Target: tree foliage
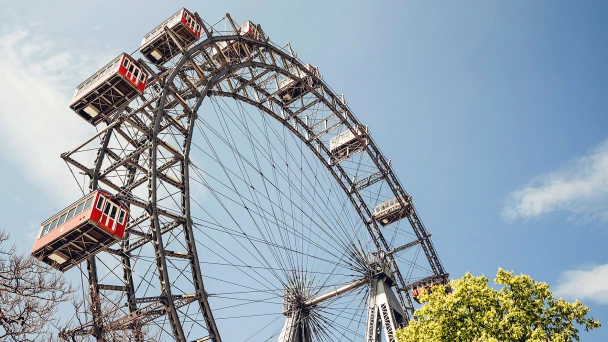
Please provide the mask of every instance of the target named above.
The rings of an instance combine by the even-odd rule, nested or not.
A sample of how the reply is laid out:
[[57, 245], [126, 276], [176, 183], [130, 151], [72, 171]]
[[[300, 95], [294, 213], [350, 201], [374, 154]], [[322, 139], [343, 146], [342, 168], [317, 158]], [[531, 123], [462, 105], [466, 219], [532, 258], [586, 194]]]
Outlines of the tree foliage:
[[58, 322], [57, 312], [59, 303], [69, 301], [74, 290], [62, 274], [56, 272], [50, 267], [27, 255], [17, 254], [14, 245], [6, 247], [9, 235], [0, 229], [0, 341], [49, 341], [55, 339], [56, 333], [55, 327]]
[[405, 328], [397, 332], [398, 342], [423, 341], [440, 342], [444, 341], [515, 342], [523, 341], [540, 342], [551, 341], [556, 342], [579, 341], [579, 331], [577, 327], [582, 327], [586, 331], [601, 327], [599, 322], [587, 317], [589, 309], [578, 301], [570, 303], [560, 298], [556, 300], [546, 283], [537, 282], [527, 275], [518, 275], [499, 269], [494, 282], [500, 286], [500, 290], [489, 286], [489, 279], [483, 276], [475, 277], [468, 273], [463, 278], [451, 281], [452, 293], [446, 294], [446, 286], [435, 286], [430, 293], [425, 291], [419, 298], [423, 306], [414, 313], [416, 318]]

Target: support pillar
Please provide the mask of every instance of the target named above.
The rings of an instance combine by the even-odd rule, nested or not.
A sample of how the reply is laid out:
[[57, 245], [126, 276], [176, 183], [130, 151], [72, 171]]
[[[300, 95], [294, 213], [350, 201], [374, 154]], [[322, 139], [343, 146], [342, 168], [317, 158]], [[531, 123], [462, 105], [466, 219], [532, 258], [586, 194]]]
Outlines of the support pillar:
[[372, 281], [372, 287], [370, 293], [369, 307], [365, 342], [381, 342], [381, 330], [384, 330], [386, 341], [391, 342], [396, 342], [395, 333], [397, 329], [404, 327], [405, 323], [405, 315], [391, 287], [393, 280], [383, 275], [376, 278]]
[[278, 342], [312, 342], [311, 331], [310, 326], [308, 322], [308, 318], [300, 312], [294, 312], [289, 316], [288, 315], [285, 324], [278, 339]]

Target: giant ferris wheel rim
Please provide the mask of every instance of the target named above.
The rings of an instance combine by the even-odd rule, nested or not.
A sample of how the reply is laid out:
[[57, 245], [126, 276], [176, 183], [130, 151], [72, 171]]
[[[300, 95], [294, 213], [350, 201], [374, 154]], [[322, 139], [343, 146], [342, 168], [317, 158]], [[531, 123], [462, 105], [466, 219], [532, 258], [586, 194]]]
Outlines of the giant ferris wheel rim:
[[[162, 93], [158, 98], [159, 104], [154, 112], [154, 122], [151, 133], [150, 180], [150, 192], [152, 216], [155, 221], [155, 226], [159, 229], [159, 214], [156, 200], [158, 163], [156, 158], [157, 142], [160, 133], [164, 107], [175, 79], [189, 61], [198, 54], [205, 53], [205, 49], [214, 46], [217, 42], [230, 41], [251, 44], [257, 48], [258, 54], [263, 49], [277, 54], [292, 63], [298, 68], [321, 84], [324, 94], [319, 94], [311, 85], [306, 85], [309, 91], [319, 97], [319, 101], [333, 107], [335, 115], [341, 119], [341, 124], [353, 131], [363, 126], [354, 115], [348, 106], [327, 84], [324, 80], [306, 69], [305, 64], [296, 57], [268, 40], [262, 41], [238, 35], [232, 36], [210, 36], [186, 50], [175, 64], [163, 74]], [[191, 120], [195, 119], [204, 100], [212, 96], [229, 97], [260, 109], [284, 124], [299, 139], [308, 146], [313, 153], [327, 168], [344, 192], [351, 200], [353, 207], [360, 215], [376, 245], [377, 249], [389, 254], [394, 247], [384, 239], [380, 226], [372, 219], [373, 208], [358, 205], [352, 196], [359, 196], [358, 202], [365, 204], [358, 192], [353, 180], [343, 176], [348, 174], [340, 169], [340, 163], [329, 163], [313, 145], [319, 138], [309, 140], [293, 126], [286, 123], [285, 118], [266, 107], [262, 104], [239, 94], [214, 91], [215, 85], [238, 70], [249, 67], [266, 69], [294, 79], [299, 76], [276, 65], [257, 62], [250, 57], [244, 62], [223, 64], [206, 84], [198, 86], [199, 94], [193, 107], [189, 114]], [[385, 181], [399, 202], [403, 201], [402, 196], [407, 194], [394, 173], [390, 164], [382, 154], [370, 135], [367, 133], [368, 145], [362, 152], [366, 153], [375, 161], [382, 178], [376, 182]], [[410, 204], [413, 212], [408, 218], [423, 248], [435, 276], [447, 276], [435, 252], [431, 241], [412, 204]], [[187, 165], [189, 165], [189, 156], [193, 137], [194, 123], [188, 129], [186, 141], [181, 152]], [[405, 294], [411, 308], [411, 299], [408, 292], [408, 285], [401, 277], [397, 290], [400, 295]], [[329, 154], [329, 148], [319, 140], [318, 148]], [[289, 118], [298, 121], [298, 115], [290, 112], [288, 108], [282, 108], [290, 113]], [[189, 179], [185, 178], [186, 192], [189, 194]], [[120, 120], [120, 113], [116, 113], [113, 120]], [[267, 98], [268, 101], [278, 102], [277, 98]], [[250, 83], [254, 87], [258, 86], [254, 81]], [[333, 102], [329, 102], [325, 96], [329, 97]], [[96, 172], [101, 167], [96, 164]], [[397, 267], [397, 262], [393, 259], [393, 264]], [[333, 167], [339, 170], [334, 172]], [[401, 306], [405, 304], [402, 299]], [[96, 182], [97, 173], [94, 176]]]

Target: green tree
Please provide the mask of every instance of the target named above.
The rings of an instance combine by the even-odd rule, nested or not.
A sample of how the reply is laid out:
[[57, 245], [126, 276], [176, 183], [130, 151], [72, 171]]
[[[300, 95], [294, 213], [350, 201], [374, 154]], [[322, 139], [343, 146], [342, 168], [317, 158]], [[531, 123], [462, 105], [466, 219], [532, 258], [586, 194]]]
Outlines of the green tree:
[[586, 317], [590, 309], [578, 301], [570, 303], [560, 298], [556, 300], [546, 283], [536, 281], [526, 275], [516, 275], [499, 268], [495, 282], [500, 286], [499, 290], [489, 286], [489, 279], [483, 276], [475, 277], [468, 273], [462, 278], [451, 282], [452, 293], [447, 294], [447, 286], [435, 286], [430, 293], [425, 291], [419, 297], [422, 307], [414, 313], [416, 318], [405, 328], [397, 332], [398, 342], [429, 341], [437, 342], [450, 341], [517, 342], [521, 341], [542, 342], [550, 341], [554, 342], [579, 341], [579, 331], [577, 327], [582, 327], [587, 331], [598, 328], [602, 325], [597, 321]]

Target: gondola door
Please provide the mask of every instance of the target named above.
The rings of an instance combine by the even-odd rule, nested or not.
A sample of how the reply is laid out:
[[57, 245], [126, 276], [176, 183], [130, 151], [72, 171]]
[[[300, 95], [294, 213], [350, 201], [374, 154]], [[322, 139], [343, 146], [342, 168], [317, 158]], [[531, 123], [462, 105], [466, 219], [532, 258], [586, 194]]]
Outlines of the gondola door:
[[114, 232], [116, 231], [117, 217], [119, 209], [119, 208], [116, 204], [112, 203], [111, 202], [111, 207], [110, 214], [108, 218], [108, 221], [107, 226], [112, 229], [113, 233]]
[[143, 82], [144, 76], [140, 69], [131, 61], [126, 57], [123, 63], [123, 64], [126, 69], [125, 76], [128, 80], [130, 80], [133, 84], [137, 86], [140, 82]]
[[108, 228], [112, 229], [112, 231], [116, 231], [116, 218], [119, 208], [117, 205], [106, 199], [104, 209], [101, 216], [100, 220], [100, 224], [101, 224]]

